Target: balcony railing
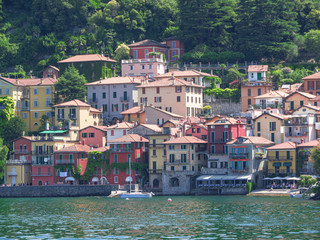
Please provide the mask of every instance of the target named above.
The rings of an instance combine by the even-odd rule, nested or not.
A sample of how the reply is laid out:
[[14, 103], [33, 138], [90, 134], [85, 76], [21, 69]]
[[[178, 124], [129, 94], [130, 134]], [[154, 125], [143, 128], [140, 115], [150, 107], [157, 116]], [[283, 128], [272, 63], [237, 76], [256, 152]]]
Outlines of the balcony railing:
[[69, 119], [76, 119], [76, 114], [69, 114], [68, 117], [69, 115]]
[[246, 86], [271, 86], [273, 85], [269, 82], [268, 81], [267, 83], [265, 78], [260, 79], [262, 80], [257, 81], [253, 81], [243, 82], [243, 84], [241, 85]]
[[119, 152], [117, 153], [122, 152], [131, 152], [134, 150], [131, 148], [113, 148], [112, 147], [111, 152], [115, 153]]
[[53, 152], [49, 151], [31, 151], [31, 155], [36, 155], [40, 156], [49, 155], [47, 156], [52, 155], [53, 155]]
[[229, 156], [230, 159], [248, 159], [249, 158], [249, 154], [248, 153], [234, 154], [230, 153]]
[[293, 160], [293, 157], [290, 156], [288, 159], [286, 156], [278, 156], [280, 157], [272, 156], [268, 156], [267, 160], [268, 159], [270, 161], [286, 161]]
[[228, 170], [227, 168], [203, 168], [205, 169], [201, 169], [201, 174], [206, 175], [223, 175], [227, 174]]
[[129, 96], [125, 97], [120, 97], [120, 101], [123, 102], [128, 102], [130, 98]]
[[161, 58], [157, 58], [149, 57], [151, 58], [143, 59], [138, 59], [122, 60], [121, 63], [123, 64], [138, 63], [143, 63], [158, 62], [166, 62]]
[[293, 126], [304, 125], [308, 125], [308, 122], [306, 121], [285, 121], [285, 124], [283, 125], [288, 126]]
[[7, 175], [10, 176], [17, 176], [17, 173], [15, 172], [7, 172]]
[[227, 143], [228, 141], [228, 139], [224, 139], [223, 138], [219, 139], [215, 139], [210, 143], [217, 143], [218, 144], [223, 143]]
[[20, 98], [21, 99], [29, 99], [30, 97], [30, 95], [28, 94], [22, 94]]
[[30, 162], [29, 162], [25, 159], [26, 160], [14, 159], [10, 159], [5, 162], [9, 165], [12, 164], [30, 164]]
[[30, 107], [28, 106], [22, 106], [21, 109], [21, 111], [29, 111], [30, 109]]
[[24, 149], [15, 149], [14, 152], [16, 154], [27, 154], [30, 152], [28, 150]]
[[46, 161], [39, 161], [33, 160], [32, 163], [32, 165], [52, 165], [53, 161], [50, 160]]
[[167, 162], [167, 165], [175, 165], [184, 164], [188, 164], [187, 160], [174, 159], [176, 160]]
[[293, 169], [290, 169], [289, 171], [282, 169], [281, 169], [277, 171], [274, 169], [268, 169], [268, 174], [288, 174], [292, 175], [293, 173]]
[[233, 173], [249, 173], [249, 168], [248, 168], [244, 170], [232, 169], [231, 167], [230, 171]]
[[149, 174], [162, 174], [162, 171], [164, 170], [160, 169], [149, 169]]
[[61, 159], [63, 160], [59, 159], [54, 162], [57, 164], [74, 164], [74, 160], [72, 159]]
[[290, 132], [292, 133], [286, 132], [285, 135], [287, 137], [303, 137], [308, 136], [308, 132]]
[[32, 173], [31, 176], [52, 176], [52, 174], [50, 173]]
[[89, 103], [97, 103], [98, 102], [98, 98], [89, 98]]

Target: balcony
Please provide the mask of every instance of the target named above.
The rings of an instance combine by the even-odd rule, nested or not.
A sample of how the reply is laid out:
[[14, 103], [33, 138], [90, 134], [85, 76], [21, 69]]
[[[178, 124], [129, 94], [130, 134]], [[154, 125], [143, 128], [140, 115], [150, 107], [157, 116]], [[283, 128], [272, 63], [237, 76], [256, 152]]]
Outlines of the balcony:
[[49, 151], [31, 151], [31, 155], [40, 156], [46, 156], [53, 155], [53, 152]]
[[16, 154], [27, 154], [30, 152], [28, 150], [24, 149], [15, 149], [14, 152]]
[[234, 154], [230, 153], [229, 155], [229, 159], [248, 159], [249, 158], [249, 154], [248, 153]]
[[6, 164], [9, 165], [25, 164], [30, 164], [30, 162], [29, 162], [25, 159], [26, 160], [14, 159], [10, 159], [6, 161]]
[[293, 158], [293, 157], [290, 156], [288, 159], [286, 156], [281, 157], [283, 156], [275, 157], [277, 156], [268, 156], [268, 160], [271, 161], [289, 161], [291, 160], [292, 162]]
[[274, 174], [278, 174], [291, 175], [291, 177], [294, 173], [293, 174], [293, 169], [291, 169], [288, 171], [284, 169], [281, 169], [277, 171], [274, 169], [268, 169], [268, 173], [269, 175]]
[[221, 144], [226, 143], [230, 140], [226, 139], [220, 138], [222, 139], [213, 139], [215, 140], [210, 143], [216, 144], [220, 144], [223, 143]]
[[29, 111], [30, 109], [30, 107], [28, 106], [22, 106], [21, 109], [21, 111]]
[[159, 149], [164, 148], [165, 148], [165, 145], [163, 144], [153, 144], [149, 145], [150, 150], [152, 148], [161, 148]]
[[20, 98], [21, 100], [24, 99], [30, 99], [30, 97], [29, 93], [25, 94], [22, 94]]
[[127, 152], [131, 152], [134, 150], [131, 148], [113, 148], [109, 150], [113, 153], [122, 153]]
[[162, 171], [164, 170], [160, 169], [149, 169], [149, 174], [162, 174]]
[[70, 114], [68, 115], [69, 119], [76, 119], [76, 114]]
[[7, 172], [7, 175], [10, 176], [17, 176], [17, 173], [14, 171], [10, 172]]
[[284, 125], [287, 126], [295, 126], [304, 125], [308, 125], [308, 121], [304, 118], [292, 118], [294, 119], [286, 120], [285, 119]]
[[271, 83], [266, 81], [266, 78], [262, 78], [261, 80], [257, 81], [247, 81], [242, 83], [243, 86], [268, 86], [272, 87], [272, 84]]
[[74, 164], [74, 160], [72, 159], [59, 159], [54, 162], [57, 164]]
[[290, 132], [292, 133], [286, 132], [285, 135], [287, 137], [304, 137], [308, 136], [308, 132]]
[[175, 159], [176, 160], [167, 162], [167, 165], [178, 165], [182, 164], [185, 165], [189, 163], [185, 160]]
[[120, 101], [123, 102], [128, 102], [130, 98], [129, 96], [125, 97], [120, 97]]
[[88, 101], [90, 103], [97, 103], [98, 102], [98, 98], [89, 98]]
[[35, 176], [48, 177], [53, 175], [50, 173], [32, 173], [31, 176], [33, 177]]
[[124, 64], [140, 63], [147, 63], [156, 62], [165, 63], [165, 61], [161, 58], [156, 58], [150, 57], [152, 58], [142, 59], [138, 59], [122, 60], [121, 63]]
[[203, 168], [205, 169], [201, 169], [201, 174], [206, 175], [223, 175], [227, 174], [228, 170], [227, 168]]
[[64, 114], [59, 114], [61, 115], [57, 115], [58, 122], [59, 121], [66, 119], [64, 118]]
[[234, 169], [230, 168], [230, 172], [235, 173], [249, 173], [249, 168], [245, 169], [246, 170], [242, 170]]
[[37, 160], [39, 161], [33, 160], [32, 163], [32, 165], [52, 165], [53, 163], [53, 161], [49, 160], [46, 161], [42, 160]]

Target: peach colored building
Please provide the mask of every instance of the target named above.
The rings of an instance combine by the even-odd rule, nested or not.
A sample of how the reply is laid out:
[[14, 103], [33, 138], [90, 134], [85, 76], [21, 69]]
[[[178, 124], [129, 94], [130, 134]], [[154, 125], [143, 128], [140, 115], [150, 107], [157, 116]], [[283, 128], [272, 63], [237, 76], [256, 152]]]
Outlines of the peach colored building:
[[320, 72], [317, 72], [313, 74], [306, 77], [302, 78], [304, 81], [304, 86], [303, 90], [304, 92], [318, 96], [320, 96]]
[[123, 115], [123, 121], [130, 122], [144, 123], [145, 121], [145, 111], [144, 106], [135, 106], [137, 107], [133, 107], [125, 111], [121, 112], [121, 115]]
[[298, 92], [294, 92], [287, 96], [284, 101], [284, 108], [285, 112], [288, 112], [296, 109], [304, 105], [306, 105], [311, 104], [311, 100], [315, 98], [316, 98], [316, 96], [305, 92], [301, 92], [297, 91]]
[[138, 99], [140, 105], [150, 106], [151, 105], [167, 111], [175, 113], [184, 117], [191, 116], [195, 116], [200, 113], [203, 105], [203, 86], [195, 84], [191, 81], [186, 81], [173, 77], [169, 78], [164, 78], [164, 79], [151, 82], [146, 81], [142, 81], [141, 85], [137, 86], [138, 90]]

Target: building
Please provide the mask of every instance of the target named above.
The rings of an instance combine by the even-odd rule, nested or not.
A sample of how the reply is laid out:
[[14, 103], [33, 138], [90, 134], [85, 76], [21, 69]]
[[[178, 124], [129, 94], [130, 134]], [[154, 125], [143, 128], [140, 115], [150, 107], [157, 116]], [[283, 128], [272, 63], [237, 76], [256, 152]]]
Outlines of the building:
[[122, 112], [121, 111], [121, 115], [123, 116], [123, 121], [130, 122], [135, 122], [139, 124], [140, 123], [145, 123], [145, 108], [142, 104], [141, 106], [138, 106], [130, 108], [129, 109]]
[[100, 147], [106, 146], [107, 142], [107, 127], [105, 126], [89, 126], [82, 129], [81, 128], [80, 133], [79, 135], [81, 144], [90, 146], [91, 147], [99, 148]]
[[125, 111], [137, 105], [138, 103], [137, 91], [136, 86], [141, 85], [141, 80], [145, 77], [131, 77], [127, 76], [125, 77], [115, 77], [109, 78], [86, 84], [88, 91], [88, 103], [93, 107], [98, 109], [102, 109], [103, 113], [103, 118], [109, 122], [115, 119], [121, 119], [122, 117], [121, 112]]
[[159, 58], [154, 56], [146, 59], [136, 59], [122, 60], [121, 63], [121, 70], [122, 76], [147, 76], [148, 78], [152, 78], [159, 75], [164, 74], [166, 70], [166, 66], [167, 62], [164, 59], [162, 54], [161, 53]]
[[107, 179], [110, 184], [116, 184], [123, 185], [130, 182], [129, 175], [129, 163], [131, 163], [131, 170], [132, 184], [143, 184], [143, 170], [144, 164], [148, 163], [148, 155], [147, 151], [149, 140], [139, 135], [135, 134], [129, 134], [118, 138], [114, 139], [108, 143], [110, 143], [110, 163], [112, 168], [111, 173], [106, 176]]
[[77, 174], [79, 170], [81, 175], [83, 175], [86, 169], [88, 158], [88, 153], [94, 149], [87, 145], [76, 144], [71, 146], [63, 148], [54, 152], [54, 183], [57, 184], [69, 183], [71, 184], [78, 183], [79, 179], [74, 179], [73, 168]]
[[271, 91], [272, 87], [272, 84], [268, 81], [267, 77], [268, 65], [249, 65], [248, 70], [248, 80], [243, 81], [241, 85], [241, 110], [242, 112], [246, 112], [248, 110], [249, 106], [254, 105], [255, 101], [254, 97], [256, 97], [267, 93]]
[[186, 130], [186, 136], [192, 136], [196, 137], [205, 141], [207, 141], [208, 137], [208, 130], [207, 126], [206, 126], [202, 124], [198, 124], [191, 127]]
[[0, 97], [5, 97], [9, 96], [13, 98], [15, 105], [15, 116], [21, 117], [26, 123], [29, 132], [37, 131], [41, 124], [40, 120], [43, 115], [48, 115], [50, 124], [54, 124], [54, 120], [52, 116], [52, 104], [54, 96], [54, 85], [58, 80], [51, 78], [19, 79], [15, 79], [0, 77]]
[[308, 105], [312, 103], [312, 99], [315, 99], [316, 97], [316, 96], [305, 92], [301, 92], [297, 91], [288, 95], [284, 100], [284, 109], [286, 113], [290, 112], [304, 105]]
[[267, 148], [268, 154], [267, 153], [268, 165], [268, 175], [278, 176], [281, 175], [292, 176], [296, 176], [296, 152], [297, 144], [293, 142], [285, 142]]
[[311, 175], [316, 175], [316, 172], [313, 165], [313, 161], [310, 158], [311, 150], [315, 147], [319, 146], [320, 144], [320, 139], [316, 139], [305, 143], [298, 144], [297, 147], [297, 163], [296, 161], [297, 169], [297, 173]]
[[96, 54], [88, 54], [84, 55], [78, 55], [59, 61], [58, 63], [61, 76], [67, 68], [73, 65], [77, 70], [78, 68], [79, 73], [84, 75], [88, 82], [92, 82], [107, 78], [107, 77], [111, 77], [115, 76], [115, 72], [114, 72], [116, 61], [108, 57], [102, 55]]
[[129, 130], [133, 128], [134, 126], [134, 124], [127, 122], [120, 122], [122, 123], [117, 122], [116, 124], [106, 127], [107, 133], [107, 146], [111, 145], [110, 144], [110, 140], [111, 142], [112, 140], [126, 135], [129, 134]]
[[183, 42], [176, 37], [174, 36], [170, 37], [165, 39], [166, 42], [166, 45], [169, 46], [168, 54], [166, 55], [168, 60], [170, 63], [174, 63], [178, 61], [182, 56], [185, 52], [185, 49], [184, 42]]
[[267, 93], [259, 96], [254, 97], [255, 101], [255, 106], [263, 109], [270, 108], [282, 108], [283, 106], [282, 104], [284, 99], [290, 94], [285, 93], [287, 92], [281, 91], [271, 91]]
[[207, 168], [204, 170], [211, 174], [225, 174], [228, 169], [228, 147], [227, 142], [242, 136], [246, 136], [246, 124], [240, 120], [232, 118], [226, 117], [222, 117], [214, 122], [207, 123], [208, 131], [208, 140], [207, 149], [209, 156]]
[[306, 94], [307, 93], [318, 96], [320, 96], [320, 72], [317, 72], [313, 74], [302, 78], [303, 81], [304, 79], [303, 90]]
[[202, 90], [203, 86], [194, 84], [191, 82], [185, 81], [174, 77], [172, 78], [168, 78], [151, 82], [143, 81], [141, 85], [137, 86], [138, 92], [139, 103], [148, 106], [152, 105], [152, 106], [180, 115], [184, 117], [191, 116], [195, 116], [201, 113], [201, 109], [203, 105], [203, 97]]
[[150, 124], [154, 124], [161, 125], [168, 120], [176, 120], [180, 121], [183, 117], [183, 116], [170, 112], [164, 110], [153, 106], [146, 106], [145, 109], [145, 123]]
[[102, 126], [102, 112], [79, 100], [75, 99], [64, 103], [58, 104], [53, 106], [55, 110], [55, 121], [58, 126], [63, 129], [70, 129], [69, 134], [70, 140], [74, 141], [80, 139], [79, 132], [80, 130], [89, 126]]
[[59, 74], [60, 70], [57, 67], [53, 66], [49, 65], [51, 66], [46, 67], [43, 71], [43, 78], [48, 78], [59, 79]]
[[153, 134], [157, 134], [162, 132], [162, 128], [156, 124], [140, 124], [138, 125], [133, 127], [129, 132], [132, 134], [137, 134], [141, 136], [146, 137]]
[[270, 110], [266, 110], [259, 116], [253, 119], [254, 125], [253, 134], [258, 137], [262, 137], [267, 139], [278, 144], [282, 143], [284, 138], [284, 121], [286, 118], [286, 116], [281, 114], [271, 112]]

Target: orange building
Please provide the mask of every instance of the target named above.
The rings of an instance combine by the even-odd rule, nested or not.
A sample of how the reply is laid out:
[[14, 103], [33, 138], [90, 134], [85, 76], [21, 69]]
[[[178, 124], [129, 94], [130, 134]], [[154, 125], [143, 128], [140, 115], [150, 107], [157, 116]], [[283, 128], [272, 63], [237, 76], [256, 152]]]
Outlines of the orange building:
[[316, 72], [318, 73], [315, 73], [306, 77], [302, 78], [304, 81], [303, 91], [317, 96], [320, 96], [320, 72]]
[[316, 96], [305, 92], [301, 92], [297, 91], [298, 92], [294, 92], [287, 96], [284, 101], [284, 108], [285, 112], [289, 112], [290, 111], [298, 108], [304, 105], [311, 105], [311, 100], [316, 98]]

